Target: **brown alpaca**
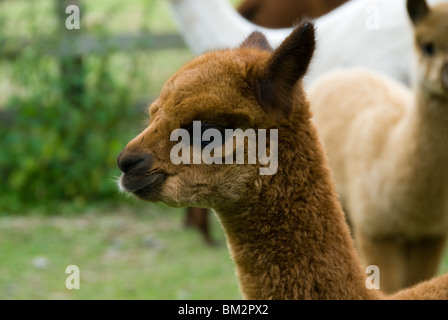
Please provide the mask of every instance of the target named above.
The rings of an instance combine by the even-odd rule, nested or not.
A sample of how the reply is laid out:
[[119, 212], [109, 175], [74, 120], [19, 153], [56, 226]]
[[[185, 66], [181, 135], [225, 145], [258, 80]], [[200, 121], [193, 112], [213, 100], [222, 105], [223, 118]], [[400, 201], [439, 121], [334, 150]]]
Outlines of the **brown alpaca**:
[[448, 228], [448, 53], [446, 29], [448, 31], [448, 4], [441, 4], [429, 9], [424, 0], [408, 0], [408, 9], [415, 31], [416, 73], [414, 90], [410, 90], [392, 80], [368, 71], [340, 71], [323, 78], [310, 89], [310, 99], [315, 120], [327, 152], [338, 192], [350, 218], [358, 248], [365, 265], [377, 265], [381, 272], [381, 288], [390, 293], [436, 275], [443, 254]]
[[[174, 207], [199, 206], [214, 208], [225, 230], [231, 254], [236, 264], [238, 278], [243, 296], [248, 299], [374, 299], [383, 297], [379, 291], [366, 289], [366, 278], [333, 186], [323, 150], [314, 127], [301, 80], [307, 70], [315, 47], [313, 23], [303, 21], [275, 52], [261, 33], [254, 33], [237, 49], [211, 52], [198, 57], [186, 65], [167, 81], [158, 99], [150, 107], [150, 121], [148, 127], [128, 144], [116, 160], [123, 173], [120, 179], [120, 188], [148, 201], [162, 201]], [[260, 175], [261, 164], [173, 164], [170, 155], [177, 143], [171, 139], [171, 133], [180, 128], [190, 128], [195, 120], [217, 129], [228, 128], [278, 130], [278, 141], [269, 138], [267, 144], [272, 151], [278, 146], [278, 169], [275, 175]], [[424, 284], [424, 289], [417, 287], [392, 297], [398, 299], [413, 298], [448, 299], [448, 277], [441, 277]], [[194, 156], [201, 151], [194, 147], [188, 147]], [[232, 154], [233, 149], [226, 149], [222, 155]]]
[[[308, 17], [317, 18], [329, 12], [349, 0], [244, 0], [238, 7], [238, 12], [248, 20], [258, 25], [271, 28], [285, 28], [290, 27], [303, 17]], [[186, 218], [185, 222], [186, 226], [190, 226], [196, 228], [201, 234], [206, 244], [213, 245], [214, 243], [210, 233], [210, 229], [208, 217], [208, 210], [203, 208], [190, 207], [186, 209]]]
[[271, 28], [286, 28], [292, 26], [303, 17], [317, 18], [331, 11], [349, 0], [245, 0], [237, 8], [238, 12], [246, 19], [260, 26]]

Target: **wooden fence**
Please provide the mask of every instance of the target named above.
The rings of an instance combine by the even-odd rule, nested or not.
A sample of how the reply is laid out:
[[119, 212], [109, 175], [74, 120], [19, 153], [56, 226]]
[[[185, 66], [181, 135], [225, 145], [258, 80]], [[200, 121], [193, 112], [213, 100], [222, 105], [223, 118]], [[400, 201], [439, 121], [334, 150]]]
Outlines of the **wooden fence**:
[[[75, 29], [69, 30], [65, 28], [65, 22], [67, 18], [66, 8], [70, 5], [77, 5], [81, 10], [81, 16], [83, 13], [82, 0], [54, 0], [58, 18], [60, 24], [64, 26], [62, 33], [59, 37], [46, 37], [37, 39], [0, 39], [0, 59], [12, 61], [19, 58], [26, 48], [31, 46], [43, 55], [52, 55], [58, 60], [58, 64], [62, 74], [69, 74], [74, 75], [64, 83], [64, 95], [74, 106], [79, 105], [79, 100], [84, 91], [84, 82], [85, 74], [83, 56], [92, 55], [100, 55], [107, 54], [114, 51], [119, 52], [130, 52], [142, 50], [161, 50], [183, 48], [187, 47], [178, 33], [172, 33], [158, 34], [150, 33], [126, 34], [102, 37], [85, 34], [82, 28], [78, 30]], [[5, 111], [0, 110], [0, 123], [10, 123], [14, 116], [14, 111], [9, 110]]]

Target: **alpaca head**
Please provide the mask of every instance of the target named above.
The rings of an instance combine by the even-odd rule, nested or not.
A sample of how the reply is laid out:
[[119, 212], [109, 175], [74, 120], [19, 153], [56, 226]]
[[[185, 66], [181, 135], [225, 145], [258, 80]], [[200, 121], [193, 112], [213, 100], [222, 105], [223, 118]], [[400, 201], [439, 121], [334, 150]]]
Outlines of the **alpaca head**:
[[[257, 191], [257, 179], [261, 179], [260, 170], [265, 164], [256, 159], [255, 163], [248, 163], [249, 141], [227, 148], [226, 128], [245, 134], [251, 129], [255, 132], [288, 126], [289, 120], [305, 102], [301, 82], [312, 57], [315, 44], [313, 23], [304, 20], [275, 52], [260, 32], [252, 33], [238, 49], [211, 52], [198, 57], [186, 65], [166, 82], [159, 97], [149, 108], [150, 120], [146, 129], [128, 143], [117, 159], [117, 164], [123, 173], [119, 182], [120, 188], [148, 201], [161, 201], [176, 207], [195, 206], [227, 209], [242, 202], [249, 203]], [[206, 164], [200, 157], [208, 146], [222, 138], [222, 148], [213, 154], [214, 158], [222, 158], [222, 164]], [[244, 164], [225, 164], [224, 158], [231, 156], [232, 160], [238, 147], [244, 151]], [[212, 139], [200, 135], [206, 131], [212, 132]], [[266, 133], [268, 150], [270, 146], [269, 133]], [[178, 156], [185, 160], [180, 162]]]
[[448, 3], [443, 3], [430, 8], [427, 4], [425, 0], [408, 0], [407, 4], [408, 12], [412, 21], [414, 28], [415, 43], [417, 64], [416, 67], [416, 80], [418, 85], [426, 92], [439, 96], [448, 96], [448, 37], [447, 33], [448, 27]]

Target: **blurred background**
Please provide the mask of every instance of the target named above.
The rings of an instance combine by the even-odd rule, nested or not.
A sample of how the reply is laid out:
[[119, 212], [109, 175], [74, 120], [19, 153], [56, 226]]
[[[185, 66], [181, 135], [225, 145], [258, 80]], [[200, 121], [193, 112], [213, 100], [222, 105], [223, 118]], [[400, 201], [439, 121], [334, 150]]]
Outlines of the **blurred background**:
[[[193, 56], [177, 32], [165, 0], [134, 0], [130, 1], [108, 0], [0, 0], [0, 299], [240, 299], [233, 263], [229, 255], [222, 229], [215, 217], [211, 216], [210, 225], [214, 246], [205, 245], [203, 237], [197, 230], [184, 227], [184, 209], [174, 209], [161, 204], [146, 203], [119, 193], [116, 182], [120, 174], [115, 159], [126, 143], [146, 126], [148, 119], [146, 108], [157, 96], [164, 82]], [[65, 23], [68, 15], [65, 10], [70, 3], [81, 7], [81, 30], [66, 30]], [[66, 289], [66, 268], [74, 264], [80, 269], [80, 290]], [[448, 272], [448, 256], [439, 272]], [[236, 7], [242, 0], [230, 0]]]
[[[71, 1], [59, 0], [0, 0], [0, 299], [209, 299], [240, 298], [233, 265], [226, 246], [222, 230], [215, 218], [210, 219], [212, 234], [217, 243], [215, 247], [206, 246], [197, 230], [184, 228], [184, 210], [138, 201], [118, 192], [116, 181], [120, 174], [116, 164], [116, 157], [127, 142], [146, 126], [148, 119], [146, 108], [157, 96], [164, 82], [187, 61], [193, 57], [178, 34], [170, 15], [168, 3], [163, 0], [141, 0], [123, 1], [115, 0]], [[65, 10], [68, 4], [76, 4], [81, 8], [80, 30], [67, 30]], [[80, 270], [80, 290], [68, 290], [65, 285], [67, 265], [77, 265]]]

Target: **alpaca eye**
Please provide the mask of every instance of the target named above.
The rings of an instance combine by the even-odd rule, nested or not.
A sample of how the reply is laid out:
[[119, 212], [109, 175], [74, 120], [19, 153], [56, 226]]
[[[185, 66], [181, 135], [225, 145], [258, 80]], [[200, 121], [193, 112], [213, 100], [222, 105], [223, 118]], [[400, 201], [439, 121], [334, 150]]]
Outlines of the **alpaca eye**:
[[[225, 139], [225, 128], [221, 126], [212, 124], [203, 124], [201, 127], [201, 135], [202, 137], [204, 133], [206, 130], [213, 129], [218, 130], [221, 135], [221, 142], [223, 143]], [[203, 148], [213, 142], [215, 138], [213, 135], [208, 142], [208, 140], [201, 140], [201, 148]]]
[[435, 47], [433, 43], [429, 42], [430, 43], [425, 43], [421, 46], [423, 54], [428, 57], [430, 57], [434, 55], [435, 53]]
[[[203, 123], [201, 125], [201, 139], [203, 136], [204, 132], [210, 129], [213, 129], [218, 130], [221, 135], [221, 140], [224, 144], [225, 138], [225, 128], [222, 126], [213, 124]], [[210, 140], [197, 139], [196, 143], [200, 143], [202, 149], [208, 145], [214, 141], [215, 137], [213, 135]], [[189, 134], [190, 132], [191, 142], [194, 144], [195, 140], [193, 132], [193, 126], [190, 126], [188, 130]]]

